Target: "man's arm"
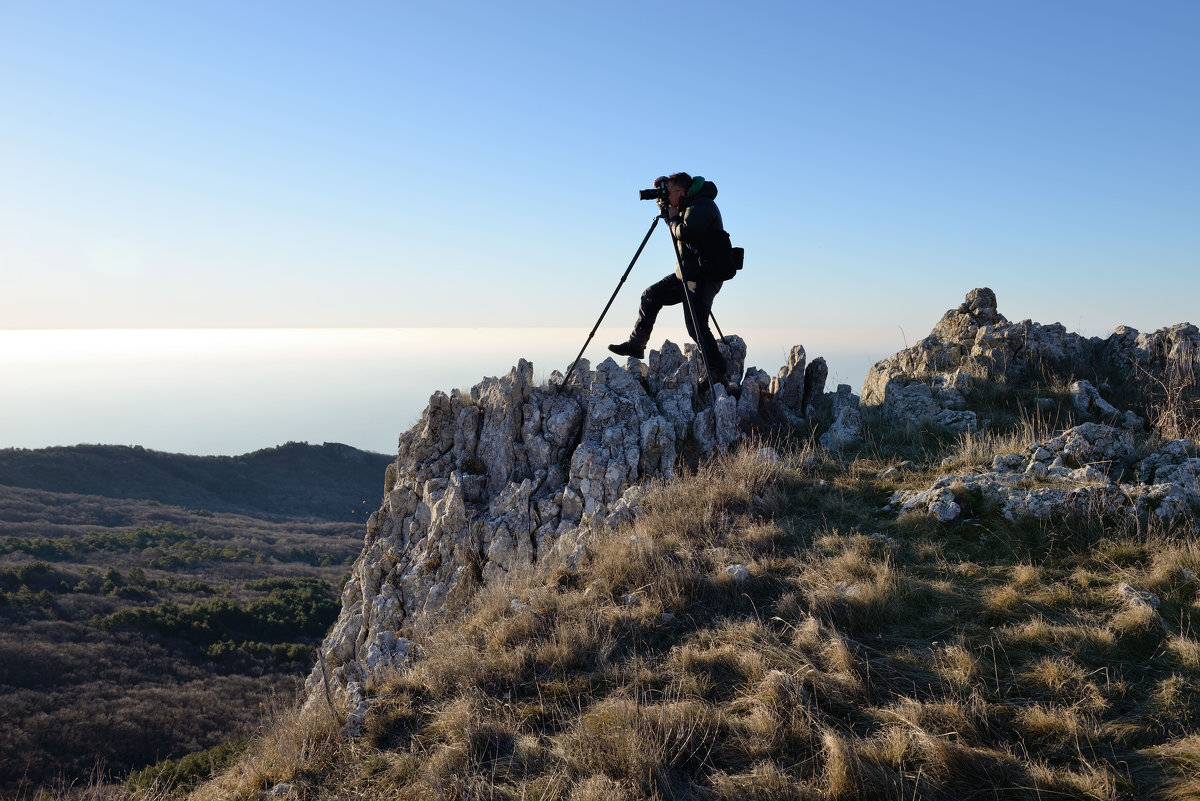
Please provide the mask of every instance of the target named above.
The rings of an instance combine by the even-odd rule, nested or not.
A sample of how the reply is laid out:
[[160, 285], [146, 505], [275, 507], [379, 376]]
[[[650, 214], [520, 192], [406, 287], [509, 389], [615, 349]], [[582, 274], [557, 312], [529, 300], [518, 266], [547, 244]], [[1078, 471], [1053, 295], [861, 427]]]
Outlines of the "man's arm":
[[667, 220], [673, 234], [679, 241], [692, 245], [696, 245], [712, 227], [718, 216], [717, 206], [710, 201], [699, 201], [688, 206], [682, 212]]

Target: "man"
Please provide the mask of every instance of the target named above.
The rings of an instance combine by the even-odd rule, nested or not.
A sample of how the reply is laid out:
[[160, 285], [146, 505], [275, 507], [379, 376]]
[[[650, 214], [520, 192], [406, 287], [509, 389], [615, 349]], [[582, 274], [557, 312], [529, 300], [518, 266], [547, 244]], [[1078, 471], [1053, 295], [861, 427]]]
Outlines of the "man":
[[676, 271], [645, 289], [642, 295], [637, 321], [627, 342], [609, 345], [609, 350], [619, 355], [642, 358], [661, 307], [683, 303], [686, 291], [695, 320], [689, 313], [687, 303], [684, 307], [685, 322], [689, 334], [701, 347], [711, 373], [702, 384], [702, 389], [711, 388], [713, 381], [728, 383], [727, 365], [707, 324], [713, 301], [723, 282], [718, 276], [728, 276], [731, 254], [730, 238], [724, 229], [720, 212], [714, 201], [718, 191], [713, 183], [681, 172], [657, 179], [654, 186], [661, 188], [665, 184], [667, 191], [666, 204], [660, 203], [673, 237], [678, 243]]

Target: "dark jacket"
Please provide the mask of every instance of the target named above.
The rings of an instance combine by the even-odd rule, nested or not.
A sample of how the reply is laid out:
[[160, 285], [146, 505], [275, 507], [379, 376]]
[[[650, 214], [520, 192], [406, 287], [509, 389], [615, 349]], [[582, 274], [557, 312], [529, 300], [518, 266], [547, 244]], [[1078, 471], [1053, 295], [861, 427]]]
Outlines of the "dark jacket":
[[682, 279], [686, 281], [721, 280], [716, 276], [724, 276], [728, 271], [731, 248], [729, 235], [725, 232], [720, 212], [714, 200], [718, 192], [715, 184], [706, 180], [694, 196], [686, 197], [681, 204], [681, 213], [668, 221], [671, 232], [681, 245], [682, 259]]

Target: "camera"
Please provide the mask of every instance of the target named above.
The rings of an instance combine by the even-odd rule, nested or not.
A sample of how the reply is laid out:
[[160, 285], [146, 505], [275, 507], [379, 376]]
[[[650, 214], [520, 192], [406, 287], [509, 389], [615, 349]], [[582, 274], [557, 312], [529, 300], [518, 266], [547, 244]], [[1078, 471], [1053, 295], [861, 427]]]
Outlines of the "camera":
[[665, 177], [660, 177], [654, 181], [654, 189], [639, 190], [639, 196], [640, 200], [657, 200], [661, 202], [665, 202], [669, 196], [669, 192], [667, 188], [668, 179]]

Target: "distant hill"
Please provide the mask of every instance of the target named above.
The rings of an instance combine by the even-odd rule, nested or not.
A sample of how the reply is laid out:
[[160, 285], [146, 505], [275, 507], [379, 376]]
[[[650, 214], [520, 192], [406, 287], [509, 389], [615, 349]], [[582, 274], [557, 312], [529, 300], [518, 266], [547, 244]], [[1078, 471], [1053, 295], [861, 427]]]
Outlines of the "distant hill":
[[377, 507], [382, 490], [384, 471], [393, 458], [335, 443], [315, 444], [290, 442], [284, 445], [237, 456], [198, 456], [152, 451], [139, 446], [85, 445], [39, 449], [0, 449], [0, 485], [113, 498], [151, 500], [166, 504], [222, 512], [234, 512], [269, 518], [311, 518], [334, 521], [360, 519], [364, 503], [372, 511]]

